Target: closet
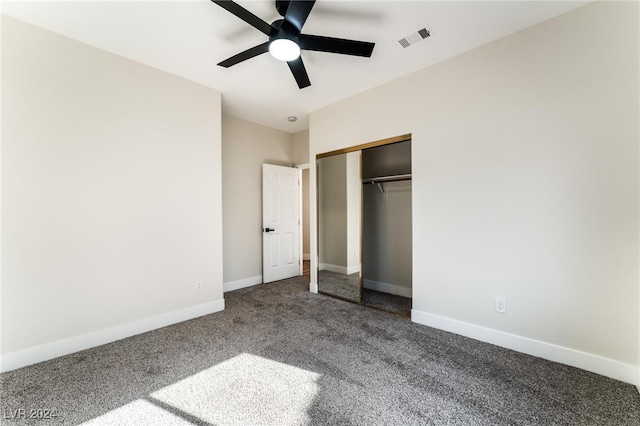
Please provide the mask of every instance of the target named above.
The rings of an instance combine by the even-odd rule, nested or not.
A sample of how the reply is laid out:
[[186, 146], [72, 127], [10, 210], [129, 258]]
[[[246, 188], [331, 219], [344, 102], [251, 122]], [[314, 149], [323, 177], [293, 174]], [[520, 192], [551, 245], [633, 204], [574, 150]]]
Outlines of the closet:
[[410, 135], [378, 142], [317, 156], [318, 228], [318, 288], [321, 293], [358, 303], [410, 318], [412, 287], [412, 252], [411, 181], [411, 145]]

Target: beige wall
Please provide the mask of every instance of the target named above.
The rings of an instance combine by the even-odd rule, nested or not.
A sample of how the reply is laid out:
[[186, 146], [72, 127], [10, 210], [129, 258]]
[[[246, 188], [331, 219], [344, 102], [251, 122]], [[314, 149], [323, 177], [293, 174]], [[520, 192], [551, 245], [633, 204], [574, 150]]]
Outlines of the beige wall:
[[[4, 16], [2, 18], [2, 338], [3, 369], [22, 363], [41, 360], [115, 339], [203, 313], [223, 309], [220, 119], [220, 92], [199, 85]], [[195, 282], [201, 281], [204, 289], [196, 291]]]
[[361, 160], [361, 151], [351, 152], [346, 154], [345, 164], [346, 170], [346, 180], [344, 184], [346, 188], [346, 208], [347, 212], [346, 223], [347, 228], [345, 233], [347, 241], [346, 264], [349, 274], [360, 272], [361, 230], [362, 206]]
[[[311, 115], [310, 155], [408, 133], [412, 134], [413, 193], [413, 319], [473, 336], [633, 382], [638, 381], [639, 349], [639, 216], [638, 3], [596, 2], [413, 74], [315, 112]], [[507, 315], [494, 313], [494, 297], [507, 298]], [[312, 264], [312, 290], [317, 278]], [[316, 237], [312, 231], [312, 250]]]
[[[319, 173], [318, 194], [321, 201], [318, 220], [320, 224], [319, 246], [320, 250], [318, 254], [319, 266], [321, 270], [326, 269], [337, 271], [347, 269], [347, 252], [348, 248], [347, 239], [348, 234], [347, 209], [347, 187], [345, 183], [347, 178], [346, 154], [322, 158], [319, 163]], [[311, 247], [313, 253], [316, 247]]]
[[319, 214], [319, 221], [321, 230], [320, 241], [319, 266], [321, 271], [325, 269], [344, 274], [352, 274], [360, 271], [360, 239], [361, 197], [360, 162], [361, 153], [358, 151], [319, 159], [319, 179], [318, 192], [320, 201]]
[[262, 164], [266, 163], [287, 166], [293, 166], [293, 135], [282, 131], [224, 115], [222, 121], [222, 163], [224, 244], [224, 281], [226, 290], [239, 286], [255, 284], [262, 282]]
[[300, 132], [293, 135], [293, 157], [295, 165], [308, 163], [311, 161], [309, 157], [309, 130]]

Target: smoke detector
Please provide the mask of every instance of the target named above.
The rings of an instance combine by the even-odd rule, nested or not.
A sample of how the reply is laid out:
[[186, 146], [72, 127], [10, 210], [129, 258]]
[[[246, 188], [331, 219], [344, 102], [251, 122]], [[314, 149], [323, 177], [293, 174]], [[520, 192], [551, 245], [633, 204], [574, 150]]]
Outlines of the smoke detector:
[[406, 48], [423, 40], [431, 36], [432, 33], [428, 26], [406, 36], [398, 41], [400, 45], [404, 48]]

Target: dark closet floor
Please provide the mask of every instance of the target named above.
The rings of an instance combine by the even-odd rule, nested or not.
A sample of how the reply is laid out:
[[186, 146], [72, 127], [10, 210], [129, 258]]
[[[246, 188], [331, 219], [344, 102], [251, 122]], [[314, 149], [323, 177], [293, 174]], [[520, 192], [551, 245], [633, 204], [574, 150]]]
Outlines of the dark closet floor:
[[411, 318], [412, 299], [404, 297], [368, 289], [364, 289], [363, 300], [364, 298], [363, 305], [393, 313], [404, 317]]

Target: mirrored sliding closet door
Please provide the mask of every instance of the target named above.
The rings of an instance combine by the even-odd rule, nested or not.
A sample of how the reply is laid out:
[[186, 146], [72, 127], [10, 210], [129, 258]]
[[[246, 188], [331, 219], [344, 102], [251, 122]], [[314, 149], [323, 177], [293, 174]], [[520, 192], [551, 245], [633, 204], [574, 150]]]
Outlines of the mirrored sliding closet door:
[[361, 298], [360, 256], [361, 246], [361, 207], [360, 150], [322, 158], [317, 161], [318, 227], [318, 287], [320, 292], [359, 303]]

